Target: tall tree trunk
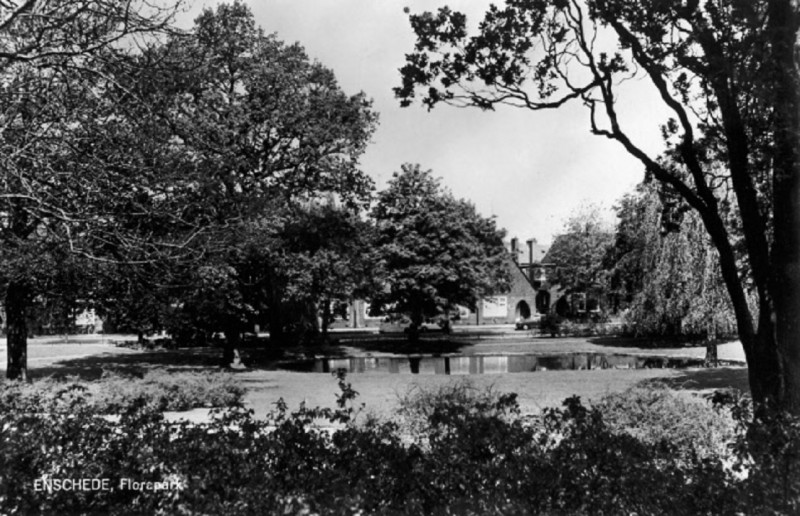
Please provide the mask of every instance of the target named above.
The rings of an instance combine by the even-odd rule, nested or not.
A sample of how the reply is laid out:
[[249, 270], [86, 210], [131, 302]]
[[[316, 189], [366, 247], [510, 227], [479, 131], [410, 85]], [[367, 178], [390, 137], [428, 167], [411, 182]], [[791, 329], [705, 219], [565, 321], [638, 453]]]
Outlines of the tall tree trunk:
[[285, 340], [284, 323], [281, 306], [274, 305], [269, 308], [268, 317], [269, 324], [270, 344], [283, 344]]
[[332, 319], [331, 308], [330, 310], [331, 303], [331, 299], [324, 299], [323, 302], [322, 314], [321, 329], [322, 338], [325, 343], [328, 339], [328, 333], [329, 325]]
[[770, 319], [770, 314], [760, 318], [761, 322], [757, 333], [748, 346], [743, 342], [748, 368], [748, 378], [752, 397], [755, 404], [764, 408], [779, 404], [782, 381], [782, 377], [774, 324], [763, 319]]
[[706, 341], [706, 354], [704, 362], [704, 367], [715, 368], [718, 366], [718, 350], [716, 340], [716, 333], [712, 324], [707, 331]]
[[422, 309], [415, 309], [411, 314], [411, 323], [407, 331], [408, 338], [409, 342], [414, 343], [419, 342], [420, 334], [420, 329], [422, 325], [423, 319]]
[[30, 288], [22, 282], [12, 281], [8, 285], [5, 300], [7, 336], [7, 371], [6, 375], [8, 379], [27, 381], [28, 377], [27, 364], [27, 311], [30, 301]]
[[800, 61], [800, 40], [798, 32], [800, 6], [797, 0], [772, 0], [769, 5], [769, 30], [775, 86], [773, 102], [776, 124], [774, 142], [773, 210], [774, 234], [771, 286], [774, 313], [770, 314], [774, 333], [772, 337], [777, 349], [780, 378], [775, 399], [779, 406], [800, 415]]

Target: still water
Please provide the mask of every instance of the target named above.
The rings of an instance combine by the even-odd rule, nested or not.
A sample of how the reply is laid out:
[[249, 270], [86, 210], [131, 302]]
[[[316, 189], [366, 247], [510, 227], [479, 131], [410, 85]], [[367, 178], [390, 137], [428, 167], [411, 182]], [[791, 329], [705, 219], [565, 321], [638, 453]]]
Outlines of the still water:
[[297, 362], [287, 365], [285, 369], [297, 371], [327, 373], [341, 369], [351, 373], [396, 373], [456, 375], [510, 373], [555, 370], [671, 368], [693, 367], [702, 366], [703, 360], [691, 358], [588, 353], [569, 353], [571, 354], [527, 355], [480, 355], [435, 357], [425, 356], [397, 357], [372, 357], [320, 358]]

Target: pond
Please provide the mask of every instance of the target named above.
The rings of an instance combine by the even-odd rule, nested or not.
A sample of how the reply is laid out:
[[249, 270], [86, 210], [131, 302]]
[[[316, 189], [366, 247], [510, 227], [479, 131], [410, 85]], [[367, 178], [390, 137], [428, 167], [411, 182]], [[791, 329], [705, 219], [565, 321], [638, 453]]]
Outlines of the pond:
[[396, 374], [401, 373], [447, 375], [491, 374], [559, 370], [670, 368], [699, 367], [703, 365], [703, 359], [694, 358], [591, 353], [570, 353], [566, 354], [517, 354], [495, 355], [431, 356], [320, 358], [300, 361], [285, 365], [284, 369], [303, 372], [329, 373], [342, 368], [350, 373], [381, 373]]

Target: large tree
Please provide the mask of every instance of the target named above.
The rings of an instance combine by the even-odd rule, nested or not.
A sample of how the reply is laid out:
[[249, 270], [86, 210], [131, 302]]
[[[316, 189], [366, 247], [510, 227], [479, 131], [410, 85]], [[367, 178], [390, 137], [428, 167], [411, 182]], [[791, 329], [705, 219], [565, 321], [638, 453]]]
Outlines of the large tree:
[[[611, 270], [612, 282], [621, 298], [625, 299], [627, 308], [626, 319], [636, 334], [659, 337], [682, 335], [704, 337], [710, 341], [735, 332], [735, 320], [730, 301], [721, 279], [717, 254], [702, 226], [702, 222], [696, 212], [688, 212], [670, 204], [655, 184], [645, 183], [638, 187], [635, 193], [627, 195], [620, 204], [615, 247], [608, 265]], [[710, 347], [712, 358], [715, 347]]]
[[373, 182], [360, 170], [358, 160], [376, 126], [377, 117], [364, 93], [348, 95], [340, 88], [331, 69], [309, 59], [300, 44], [285, 44], [274, 35], [267, 35], [257, 26], [249, 8], [239, 1], [204, 10], [188, 33], [171, 37], [165, 44], [146, 53], [144, 59], [154, 64], [144, 72], [128, 78], [132, 94], [143, 100], [170, 130], [170, 143], [192, 158], [192, 215], [208, 229], [193, 241], [204, 257], [195, 274], [208, 278], [208, 266], [229, 280], [225, 290], [235, 296], [225, 310], [243, 309], [246, 313], [224, 318], [228, 338], [225, 356], [232, 356], [232, 348], [253, 311], [269, 315], [271, 336], [278, 340], [286, 326], [284, 305], [296, 303], [293, 284], [302, 276], [305, 250], [287, 247], [285, 239], [289, 223], [310, 205], [330, 197], [339, 200], [343, 209], [353, 214], [367, 205]]
[[408, 316], [411, 321], [410, 338], [415, 339], [425, 318], [445, 315], [458, 304], [473, 307], [481, 297], [503, 288], [509, 282], [507, 265], [508, 255], [502, 243], [503, 231], [497, 228], [493, 219], [482, 217], [471, 203], [456, 198], [441, 186], [439, 180], [433, 177], [431, 171], [422, 171], [418, 165], [404, 164], [400, 173], [395, 173], [387, 188], [379, 193], [372, 215], [377, 226], [377, 251], [385, 288], [374, 297], [372, 306], [387, 313]]
[[604, 221], [597, 205], [585, 204], [570, 215], [564, 226], [563, 232], [556, 237], [546, 256], [547, 261], [556, 265], [551, 281], [559, 285], [566, 294], [578, 293], [586, 296], [586, 307], [589, 308], [589, 303], [605, 306], [608, 293], [608, 280], [604, 260], [613, 242], [613, 233]]
[[[141, 244], [146, 240], [127, 231], [155, 215], [158, 205], [168, 205], [171, 193], [156, 197], [164, 170], [166, 147], [154, 152], [133, 141], [147, 141], [150, 134], [137, 118], [126, 116], [113, 92], [120, 90], [111, 68], [124, 62], [153, 36], [162, 35], [169, 26], [174, 6], [164, 11], [149, 7], [147, 2], [105, 2], [90, 0], [3, 2], [0, 8], [0, 169], [0, 288], [4, 294], [8, 350], [7, 377], [26, 378], [27, 316], [32, 300], [47, 294], [40, 279], [51, 275], [53, 258], [69, 254], [74, 259], [119, 261], [129, 249], [147, 252]], [[148, 205], [146, 212], [136, 209]]]
[[374, 226], [359, 215], [330, 201], [314, 203], [295, 211], [282, 230], [280, 236], [283, 247], [292, 259], [284, 264], [285, 273], [293, 272], [291, 281], [287, 282], [286, 296], [293, 301], [303, 303], [310, 307], [315, 322], [319, 313], [323, 338], [327, 338], [328, 328], [333, 319], [336, 307], [345, 305], [357, 298], [364, 298], [376, 290], [374, 268], [378, 259], [374, 244]]
[[[800, 143], [800, 56], [797, 47], [799, 18], [796, 0], [639, 1], [625, 0], [508, 0], [504, 7], [490, 7], [475, 36], [469, 36], [464, 16], [447, 8], [410, 17], [418, 41], [402, 71], [403, 85], [395, 90], [405, 106], [411, 102], [418, 87], [424, 87], [424, 103], [431, 107], [441, 102], [491, 109], [502, 103], [533, 110], [557, 108], [573, 100], [587, 106], [589, 130], [594, 134], [613, 140], [644, 165], [656, 180], [669, 185], [699, 216], [719, 255], [720, 270], [736, 316], [738, 331], [747, 358], [751, 393], [760, 407], [768, 404], [800, 413]], [[668, 164], [647, 152], [619, 115], [622, 84], [631, 77], [644, 77], [672, 116], [660, 121], [671, 160]], [[724, 202], [734, 203], [745, 242], [742, 250], [750, 268], [757, 300], [757, 310], [750, 311]]]

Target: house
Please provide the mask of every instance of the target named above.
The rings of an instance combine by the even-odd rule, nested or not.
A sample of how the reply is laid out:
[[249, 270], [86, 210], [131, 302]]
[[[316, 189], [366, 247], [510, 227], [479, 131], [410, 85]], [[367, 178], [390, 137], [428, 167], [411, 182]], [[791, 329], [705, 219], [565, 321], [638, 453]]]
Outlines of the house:
[[[460, 325], [512, 324], [519, 318], [525, 319], [536, 313], [545, 314], [551, 310], [552, 300], [561, 296], [560, 290], [553, 286], [548, 279], [555, 265], [544, 261], [548, 251], [548, 247], [537, 243], [535, 239], [526, 240], [526, 248], [520, 247], [518, 238], [513, 238], [508, 244], [508, 259], [506, 263], [511, 280], [509, 289], [479, 299], [475, 310], [459, 306], [459, 314], [453, 324]], [[349, 307], [347, 317], [333, 323], [331, 327], [363, 328], [380, 326], [385, 316], [369, 314], [369, 302], [362, 300], [354, 300]]]
[[507, 263], [511, 279], [510, 288], [506, 291], [482, 298], [478, 303], [476, 312], [471, 312], [468, 317], [462, 319], [461, 324], [504, 324], [513, 323], [519, 319], [526, 319], [536, 313], [545, 314], [550, 311], [551, 301], [556, 293], [548, 278], [554, 266], [544, 260], [548, 250], [546, 246], [540, 244], [534, 239], [526, 240], [527, 249], [523, 249], [519, 244], [519, 240], [515, 237], [509, 242], [509, 259]]

